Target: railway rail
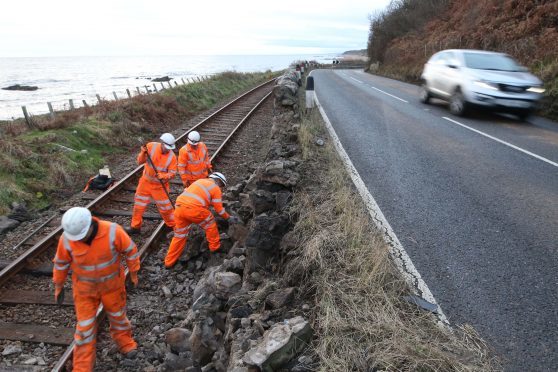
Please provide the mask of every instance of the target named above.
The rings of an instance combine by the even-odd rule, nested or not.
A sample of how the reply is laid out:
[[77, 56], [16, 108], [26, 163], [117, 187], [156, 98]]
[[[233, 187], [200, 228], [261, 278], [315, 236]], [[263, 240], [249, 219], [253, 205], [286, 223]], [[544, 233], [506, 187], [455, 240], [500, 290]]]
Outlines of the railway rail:
[[[56, 306], [50, 286], [52, 268], [50, 262], [54, 254], [61, 233], [60, 222], [61, 216], [53, 216], [27, 236], [23, 237], [14, 249], [26, 245], [31, 247], [18, 257], [10, 262], [4, 262], [0, 275], [0, 313], [5, 312], [0, 321], [0, 341], [7, 340], [46, 345], [53, 350], [49, 355], [57, 354], [57, 363], [49, 363], [53, 371], [63, 371], [72, 354], [73, 348], [73, 324], [74, 320], [72, 295], [68, 293], [62, 307]], [[210, 153], [212, 162], [224, 154], [224, 150], [237, 131], [270, 95], [274, 80], [269, 80], [230, 102], [189, 129], [177, 139], [177, 148], [186, 143], [188, 133], [193, 130], [199, 131]], [[96, 215], [124, 225], [129, 224], [135, 188], [143, 169], [143, 165], [137, 167], [106, 191], [99, 194], [92, 192], [83, 193], [83, 198], [90, 201], [86, 206]], [[139, 248], [142, 262], [167, 230], [153, 203], [144, 215], [144, 228], [140, 237], [134, 239]], [[182, 185], [179, 179], [173, 179], [171, 183], [171, 197], [175, 198], [182, 190]], [[98, 311], [99, 321], [104, 316], [101, 305]], [[35, 314], [42, 314], [44, 319], [37, 319]]]

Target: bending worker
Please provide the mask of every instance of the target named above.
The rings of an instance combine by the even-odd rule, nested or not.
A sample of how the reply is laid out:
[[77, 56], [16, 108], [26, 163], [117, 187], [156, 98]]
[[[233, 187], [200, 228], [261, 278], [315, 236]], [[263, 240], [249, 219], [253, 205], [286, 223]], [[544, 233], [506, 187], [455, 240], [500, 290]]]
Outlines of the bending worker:
[[217, 214], [233, 223], [237, 223], [240, 221], [238, 217], [229, 215], [222, 206], [222, 193], [221, 188], [226, 186], [226, 179], [224, 175], [218, 172], [211, 174], [208, 178], [197, 180], [191, 185], [177, 198], [175, 214], [176, 226], [175, 225], [174, 235], [165, 258], [165, 266], [169, 268], [173, 267], [177, 262], [181, 255], [187, 242], [190, 229], [192, 223], [197, 224], [204, 229], [210, 252], [216, 252], [220, 247], [220, 238], [216, 222], [212, 213], [209, 209], [211, 205], [217, 213]]
[[178, 160], [178, 171], [185, 189], [198, 179], [206, 178], [211, 171], [212, 167], [206, 145], [202, 142], [200, 142], [200, 134], [196, 131], [191, 131], [188, 136], [187, 144], [180, 149]]
[[168, 193], [170, 189], [168, 182], [177, 174], [177, 161], [174, 152], [172, 151], [175, 147], [175, 139], [173, 135], [169, 133], [164, 133], [160, 138], [160, 142], [151, 142], [141, 148], [137, 158], [138, 165], [145, 164], [142, 177], [140, 179], [136, 190], [131, 226], [125, 230], [131, 234], [138, 234], [141, 230], [143, 215], [151, 201], [154, 200], [158, 209], [166, 224], [170, 228], [174, 227], [173, 207], [169, 198]]
[[131, 324], [126, 315], [126, 302], [125, 273], [121, 258], [124, 257], [130, 273], [130, 278], [135, 286], [138, 282], [137, 273], [140, 267], [139, 253], [136, 246], [120, 225], [92, 217], [88, 208], [74, 207], [65, 212], [62, 218], [63, 235], [61, 235], [54, 260], [53, 279], [55, 287], [55, 298], [57, 302], [63, 300], [63, 287], [70, 267], [72, 271], [73, 295], [77, 320], [76, 329], [74, 336], [75, 344], [73, 355], [73, 371], [92, 371], [95, 363], [96, 327], [96, 315], [99, 304], [102, 303], [110, 323], [110, 334], [122, 354], [132, 357], [136, 355], [137, 344], [132, 337]]

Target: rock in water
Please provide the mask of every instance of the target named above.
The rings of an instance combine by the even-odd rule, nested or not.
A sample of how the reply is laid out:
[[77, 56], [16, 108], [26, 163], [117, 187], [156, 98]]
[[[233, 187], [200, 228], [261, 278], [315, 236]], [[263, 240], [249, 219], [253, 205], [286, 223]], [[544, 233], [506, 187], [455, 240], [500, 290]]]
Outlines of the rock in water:
[[291, 360], [305, 348], [312, 336], [312, 330], [309, 323], [299, 316], [288, 320], [283, 323], [274, 325], [271, 329], [265, 332], [263, 339], [257, 346], [249, 350], [244, 356], [243, 360], [247, 365], [257, 366], [264, 372], [269, 372], [277, 370], [283, 365]]
[[20, 91], [36, 91], [34, 90], [40, 89], [36, 86], [29, 86], [17, 84], [15, 85], [14, 85], [2, 88], [3, 90]]

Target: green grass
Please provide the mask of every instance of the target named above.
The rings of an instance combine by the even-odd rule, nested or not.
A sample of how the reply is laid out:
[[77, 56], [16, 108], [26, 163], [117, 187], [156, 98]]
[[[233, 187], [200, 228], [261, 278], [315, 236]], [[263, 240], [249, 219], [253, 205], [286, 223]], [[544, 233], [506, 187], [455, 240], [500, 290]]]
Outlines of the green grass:
[[53, 121], [46, 117], [36, 117], [40, 130], [29, 130], [20, 123], [8, 123], [0, 139], [0, 161], [3, 165], [0, 175], [0, 214], [6, 213], [13, 201], [24, 202], [32, 208], [41, 209], [53, 201], [73, 194], [83, 188], [89, 177], [93, 175], [115, 155], [132, 156], [140, 140], [155, 138], [159, 134], [178, 126], [185, 120], [249, 88], [262, 83], [272, 77], [270, 72], [246, 74], [230, 72], [216, 75], [207, 81], [180, 86], [165, 90], [162, 94], [144, 95], [116, 102], [107, 102], [93, 108], [62, 113]]

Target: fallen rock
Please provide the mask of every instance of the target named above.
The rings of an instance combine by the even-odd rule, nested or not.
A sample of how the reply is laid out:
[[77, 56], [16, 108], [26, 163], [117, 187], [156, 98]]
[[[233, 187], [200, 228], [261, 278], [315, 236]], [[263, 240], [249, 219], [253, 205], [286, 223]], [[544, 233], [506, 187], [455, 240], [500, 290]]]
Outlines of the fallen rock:
[[275, 208], [276, 203], [274, 195], [271, 192], [264, 190], [259, 189], [254, 191], [249, 194], [251, 205], [253, 209], [255, 214], [257, 215]]
[[277, 309], [282, 307], [286, 305], [294, 299], [295, 288], [293, 287], [288, 288], [280, 289], [274, 292], [267, 296], [266, 300], [266, 304], [270, 306], [273, 309]]
[[22, 348], [20, 346], [16, 345], [7, 345], [2, 352], [2, 355], [5, 356], [11, 355], [13, 354], [17, 354], [22, 352]]
[[324, 146], [325, 143], [323, 139], [319, 138], [317, 140], [316, 138], [316, 142], [315, 140], [316, 145], [320, 146]]
[[11, 212], [6, 216], [10, 219], [15, 220], [21, 222], [27, 221], [31, 219], [31, 214], [30, 216], [29, 212], [24, 204], [13, 202], [11, 208], [12, 206]]
[[219, 298], [224, 299], [228, 299], [229, 296], [240, 289], [242, 280], [239, 274], [231, 272], [219, 272], [215, 273], [213, 285], [214, 289], [215, 289], [214, 294]]
[[306, 347], [312, 336], [312, 330], [309, 323], [299, 316], [294, 318], [287, 320], [280, 324], [276, 324], [264, 334], [263, 339], [257, 346], [251, 349], [244, 355], [243, 360], [246, 364], [259, 367], [264, 372], [269, 372], [277, 370], [283, 365], [291, 360]]
[[183, 328], [172, 328], [165, 332], [165, 341], [170, 347], [173, 352], [178, 353], [191, 350], [191, 346], [190, 339], [192, 333], [190, 330]]
[[0, 234], [2, 234], [14, 229], [15, 228], [20, 224], [20, 222], [16, 220], [11, 219], [6, 216], [0, 216]]
[[275, 202], [277, 210], [282, 211], [286, 209], [286, 208], [290, 203], [292, 199], [293, 195], [291, 192], [287, 191], [280, 191], [276, 193], [275, 198]]
[[3, 90], [18, 91], [34, 91], [38, 89], [40, 89], [36, 86], [29, 86], [17, 84], [14, 85], [2, 88]]
[[189, 367], [192, 367], [194, 363], [191, 357], [181, 356], [171, 353], [166, 353], [164, 361], [164, 365], [168, 371], [184, 370]]

